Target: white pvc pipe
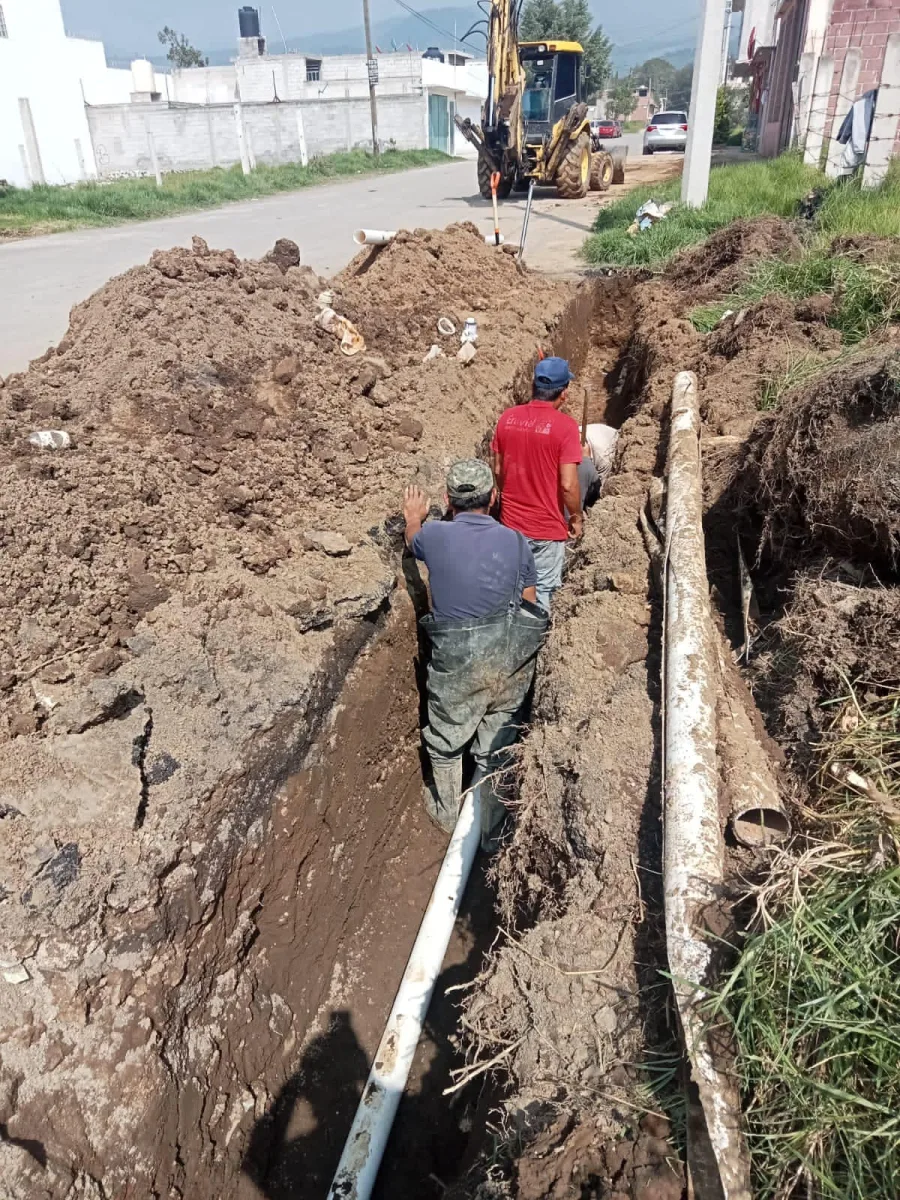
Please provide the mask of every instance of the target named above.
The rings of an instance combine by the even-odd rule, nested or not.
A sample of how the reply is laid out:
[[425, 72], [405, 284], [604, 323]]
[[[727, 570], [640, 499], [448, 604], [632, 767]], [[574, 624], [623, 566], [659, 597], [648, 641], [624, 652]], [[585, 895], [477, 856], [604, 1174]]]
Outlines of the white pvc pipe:
[[359, 229], [354, 232], [353, 237], [354, 242], [359, 246], [366, 245], [383, 245], [388, 243], [394, 239], [396, 235], [396, 231], [373, 230], [365, 229]]
[[710, 1045], [708, 1016], [702, 1007], [713, 971], [713, 939], [707, 922], [720, 901], [724, 868], [724, 844], [718, 806], [718, 769], [716, 747], [717, 657], [705, 561], [700, 444], [700, 422], [696, 375], [681, 371], [675, 379], [672, 395], [666, 515], [667, 544], [665, 609], [664, 752], [664, 885], [667, 952], [687, 1053], [700, 1097], [707, 1132], [719, 1173], [724, 1200], [750, 1200], [749, 1161], [741, 1130], [740, 1101], [733, 1073], [724, 1072], [721, 1048], [717, 1056]]
[[328, 1195], [328, 1200], [369, 1200], [396, 1112], [405, 1087], [423, 1024], [459, 909], [463, 894], [480, 841], [481, 827], [480, 783], [476, 775], [472, 789], [466, 793], [454, 831], [415, 942]]

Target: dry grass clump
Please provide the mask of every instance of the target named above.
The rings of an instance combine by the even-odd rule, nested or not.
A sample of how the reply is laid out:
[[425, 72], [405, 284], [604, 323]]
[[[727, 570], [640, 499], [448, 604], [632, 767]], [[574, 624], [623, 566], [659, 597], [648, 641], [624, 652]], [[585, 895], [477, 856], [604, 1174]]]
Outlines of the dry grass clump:
[[900, 689], [850, 685], [836, 703], [830, 739], [822, 746], [814, 800], [805, 813], [809, 829], [801, 851], [781, 853], [764, 888], [757, 892], [758, 922], [716, 1003], [734, 1023], [757, 1197], [784, 1200], [790, 1197], [860, 1200], [900, 1195], [900, 843]]

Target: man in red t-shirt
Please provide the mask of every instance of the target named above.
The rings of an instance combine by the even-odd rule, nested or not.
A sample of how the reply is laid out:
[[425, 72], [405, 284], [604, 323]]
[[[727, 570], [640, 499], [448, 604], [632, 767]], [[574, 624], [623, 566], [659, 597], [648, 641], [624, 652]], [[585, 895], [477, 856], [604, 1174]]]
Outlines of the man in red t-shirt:
[[566, 399], [569, 382], [573, 379], [567, 360], [551, 356], [536, 363], [532, 401], [506, 410], [501, 416], [491, 445], [494, 458], [494, 473], [501, 492], [501, 523], [524, 534], [532, 549], [537, 570], [537, 602], [549, 611], [552, 594], [561, 584], [566, 538], [581, 536], [583, 527], [578, 469], [583, 457], [577, 421], [560, 411]]

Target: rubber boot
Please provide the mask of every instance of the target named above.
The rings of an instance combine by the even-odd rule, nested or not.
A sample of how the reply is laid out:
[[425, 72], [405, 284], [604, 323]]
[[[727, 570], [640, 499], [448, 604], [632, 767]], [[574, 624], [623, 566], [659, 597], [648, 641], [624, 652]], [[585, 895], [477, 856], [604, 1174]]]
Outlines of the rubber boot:
[[502, 790], [498, 785], [497, 775], [485, 779], [481, 786], [481, 850], [489, 855], [495, 853], [499, 848], [503, 826], [508, 810], [502, 799]]
[[442, 762], [432, 762], [433, 784], [423, 787], [423, 798], [426, 810], [429, 816], [444, 832], [452, 834], [456, 824], [462, 792], [462, 773], [463, 765], [462, 756]]

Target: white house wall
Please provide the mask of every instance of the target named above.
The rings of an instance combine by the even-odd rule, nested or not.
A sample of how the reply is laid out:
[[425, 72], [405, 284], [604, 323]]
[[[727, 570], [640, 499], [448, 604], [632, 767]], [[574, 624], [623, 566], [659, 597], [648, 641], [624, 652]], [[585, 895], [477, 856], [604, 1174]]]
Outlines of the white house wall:
[[[88, 117], [100, 174], [107, 178], [151, 173], [147, 133], [152, 133], [160, 168], [166, 172], [233, 166], [241, 162], [233, 104], [174, 108], [159, 103], [90, 107]], [[257, 165], [297, 162], [300, 158], [298, 111], [301, 115], [309, 156], [320, 156], [372, 144], [368, 101], [334, 101], [241, 105], [241, 113], [245, 131]], [[386, 97], [379, 108], [379, 132], [384, 142], [392, 141], [400, 149], [421, 148], [424, 144], [425, 100], [422, 96]]]
[[58, 0], [1, 0], [9, 37], [0, 38], [0, 177], [23, 188], [34, 182], [23, 160], [22, 148], [27, 144], [20, 100], [28, 100], [45, 181], [52, 184], [70, 183], [95, 174], [84, 96], [107, 102], [128, 98], [130, 72], [108, 70], [102, 44], [66, 37]]

